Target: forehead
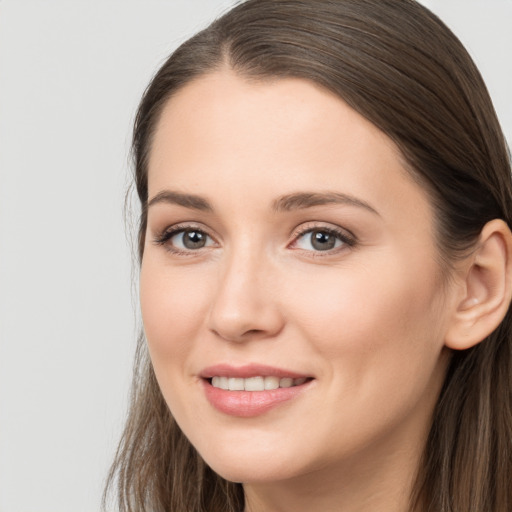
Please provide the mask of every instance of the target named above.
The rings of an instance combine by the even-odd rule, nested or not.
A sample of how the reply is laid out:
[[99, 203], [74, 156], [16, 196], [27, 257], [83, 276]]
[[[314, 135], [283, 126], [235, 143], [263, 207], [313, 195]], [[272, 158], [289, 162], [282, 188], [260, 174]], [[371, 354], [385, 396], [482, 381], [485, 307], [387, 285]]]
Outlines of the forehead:
[[241, 150], [247, 153], [257, 152], [263, 156], [280, 146], [283, 158], [294, 156], [286, 153], [286, 143], [301, 145], [304, 151], [339, 146], [348, 158], [357, 155], [360, 160], [373, 154], [393, 161], [394, 166], [403, 168], [399, 151], [389, 138], [376, 127], [352, 109], [335, 94], [312, 82], [296, 78], [288, 78], [260, 81], [250, 80], [228, 71], [218, 71], [198, 78], [177, 91], [165, 105], [158, 121], [151, 151], [150, 168], [160, 164], [163, 157], [169, 164], [182, 149], [192, 149], [196, 143], [200, 146], [201, 152], [188, 152], [189, 156], [196, 158], [212, 149], [220, 149], [231, 146], [231, 161]]
[[430, 216], [427, 194], [411, 177], [395, 144], [382, 132], [333, 93], [307, 80], [290, 78], [262, 81], [251, 81], [227, 71], [218, 71], [195, 80], [178, 91], [165, 105], [156, 128], [149, 164], [149, 197], [167, 188], [210, 196], [236, 190], [238, 194], [258, 190], [262, 200], [303, 189], [341, 192], [356, 196], [396, 215], [404, 215], [407, 210], [423, 205], [425, 214]]

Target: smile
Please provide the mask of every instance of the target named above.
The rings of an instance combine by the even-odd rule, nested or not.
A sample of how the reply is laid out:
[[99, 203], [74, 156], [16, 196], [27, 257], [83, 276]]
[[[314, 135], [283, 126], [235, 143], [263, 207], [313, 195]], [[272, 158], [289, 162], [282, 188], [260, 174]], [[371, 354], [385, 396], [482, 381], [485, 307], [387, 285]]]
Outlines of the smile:
[[247, 378], [220, 376], [214, 376], [211, 380], [211, 385], [215, 388], [232, 391], [263, 391], [274, 390], [280, 388], [288, 388], [301, 385], [308, 381], [306, 377], [297, 378], [270, 376], [256, 376]]
[[240, 367], [221, 364], [204, 369], [200, 375], [203, 389], [206, 399], [214, 409], [226, 415], [244, 418], [248, 418], [263, 415], [271, 410], [296, 400], [311, 389], [316, 379], [314, 377], [265, 365], [251, 364]]

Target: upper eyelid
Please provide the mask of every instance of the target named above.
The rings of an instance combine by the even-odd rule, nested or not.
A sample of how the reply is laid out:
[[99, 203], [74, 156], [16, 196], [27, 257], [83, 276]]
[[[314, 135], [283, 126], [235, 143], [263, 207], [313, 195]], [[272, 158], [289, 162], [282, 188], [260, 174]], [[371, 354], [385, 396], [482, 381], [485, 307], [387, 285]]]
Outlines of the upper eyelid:
[[173, 234], [189, 230], [195, 230], [203, 232], [214, 239], [215, 237], [211, 235], [211, 230], [202, 224], [195, 222], [181, 222], [176, 224], [168, 225], [162, 230], [156, 230], [156, 234], [158, 235]]
[[357, 238], [352, 231], [348, 229], [332, 223], [319, 221], [309, 221], [311, 222], [302, 223], [293, 230], [291, 236], [295, 238], [299, 236], [316, 230], [320, 231], [323, 230], [336, 233], [345, 235], [355, 241], [357, 240]]

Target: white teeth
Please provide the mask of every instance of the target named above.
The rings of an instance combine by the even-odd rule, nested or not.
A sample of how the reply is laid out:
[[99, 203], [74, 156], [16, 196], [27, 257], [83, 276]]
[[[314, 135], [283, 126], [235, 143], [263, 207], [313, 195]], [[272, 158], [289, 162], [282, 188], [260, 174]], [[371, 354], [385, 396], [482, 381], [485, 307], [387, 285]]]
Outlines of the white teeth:
[[265, 389], [264, 384], [264, 378], [262, 377], [254, 377], [250, 378], [246, 378], [245, 380], [244, 387], [246, 391], [262, 391]]
[[265, 390], [271, 390], [279, 388], [279, 384], [280, 380], [278, 377], [271, 376], [267, 376], [264, 380]]
[[293, 379], [291, 378], [281, 378], [280, 381], [280, 386], [281, 388], [285, 388], [292, 387], [293, 385]]
[[232, 391], [243, 390], [244, 390], [244, 380], [246, 379], [241, 378], [237, 378], [232, 377], [228, 378], [228, 389]]
[[232, 391], [255, 391], [272, 390], [280, 388], [287, 388], [304, 384], [307, 380], [307, 378], [300, 378], [294, 379], [286, 377], [285, 378], [281, 378], [273, 376], [259, 376], [243, 379], [245, 378], [240, 378], [220, 376], [216, 376], [211, 379], [212, 386], [220, 389]]

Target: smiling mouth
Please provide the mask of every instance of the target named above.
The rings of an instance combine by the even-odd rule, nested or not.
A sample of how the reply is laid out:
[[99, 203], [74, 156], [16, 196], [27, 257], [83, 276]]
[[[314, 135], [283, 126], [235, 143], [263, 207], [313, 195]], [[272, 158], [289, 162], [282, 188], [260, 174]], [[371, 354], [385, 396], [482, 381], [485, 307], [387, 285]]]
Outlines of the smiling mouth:
[[258, 417], [279, 406], [296, 400], [310, 389], [315, 377], [297, 374], [289, 371], [263, 365], [248, 365], [236, 367], [221, 364], [203, 370], [201, 378], [205, 395], [210, 404], [218, 411], [229, 416], [245, 418]]
[[231, 391], [267, 391], [282, 388], [289, 388], [301, 385], [312, 379], [311, 378], [303, 377], [298, 378], [269, 376], [256, 376], [247, 378], [220, 376], [214, 376], [213, 378], [207, 379], [213, 387], [224, 390]]

